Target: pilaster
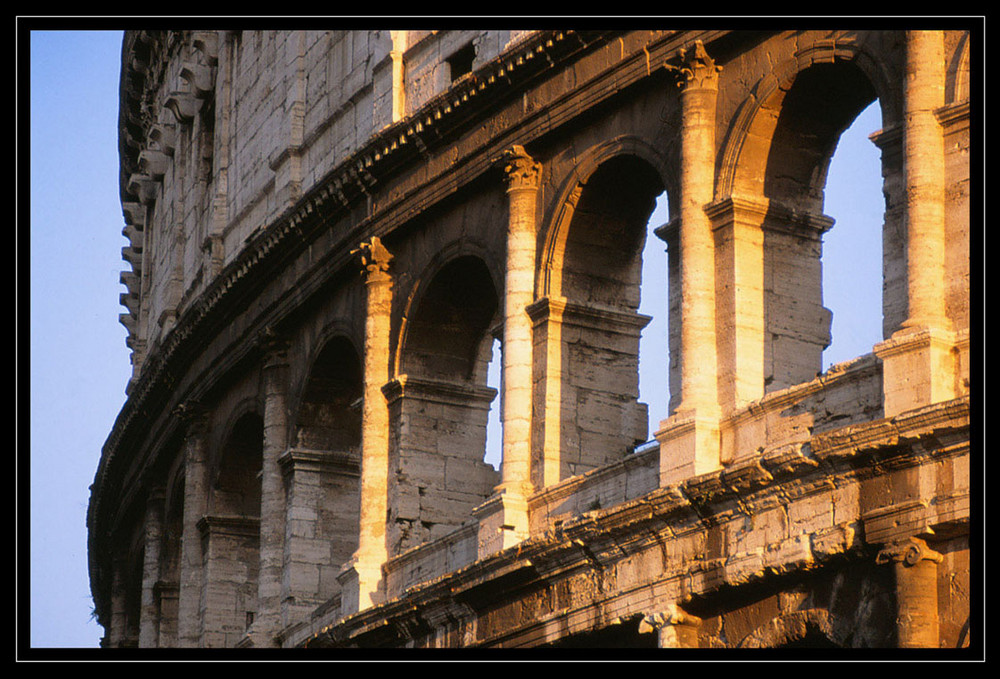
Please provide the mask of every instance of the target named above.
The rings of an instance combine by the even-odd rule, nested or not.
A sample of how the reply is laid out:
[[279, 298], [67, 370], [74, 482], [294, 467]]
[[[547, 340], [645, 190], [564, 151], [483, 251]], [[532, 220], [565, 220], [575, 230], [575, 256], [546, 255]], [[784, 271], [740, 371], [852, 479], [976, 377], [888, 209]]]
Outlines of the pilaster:
[[681, 305], [680, 357], [681, 399], [675, 415], [664, 421], [656, 435], [661, 451], [661, 486], [676, 483], [690, 475], [705, 473], [719, 467], [719, 426], [720, 412], [717, 381], [716, 288], [715, 246], [711, 221], [705, 209], [714, 196], [716, 103], [718, 90], [718, 74], [721, 69], [707, 53], [702, 43], [698, 41], [690, 48], [681, 50], [679, 64], [666, 64], [667, 69], [676, 75], [681, 92], [679, 246]]
[[206, 447], [207, 419], [206, 412], [196, 404], [187, 403], [177, 408], [174, 412], [185, 428], [184, 455], [184, 489], [178, 603], [178, 644], [182, 647], [200, 647], [202, 624], [201, 604], [203, 583], [203, 557], [201, 536], [197, 524], [207, 512], [207, 484]]
[[[533, 370], [532, 323], [526, 309], [534, 300], [537, 195], [543, 166], [528, 155], [522, 146], [516, 145], [506, 151], [499, 162], [505, 178], [508, 201], [507, 243], [502, 351], [502, 375], [501, 418], [503, 426], [502, 459], [502, 482], [495, 492], [495, 498], [485, 504], [503, 518], [490, 519], [484, 515], [481, 520], [480, 553], [480, 557], [486, 556], [490, 549], [506, 547], [526, 539], [528, 534], [527, 498], [531, 491], [531, 462]], [[501, 540], [493, 534], [499, 520]]]
[[360, 261], [366, 285], [366, 314], [364, 360], [364, 385], [362, 418], [361, 493], [360, 528], [358, 549], [338, 577], [342, 589], [341, 612], [346, 616], [379, 603], [383, 588], [381, 568], [387, 559], [386, 530], [388, 480], [389, 418], [387, 403], [381, 389], [389, 379], [389, 352], [393, 282], [389, 269], [393, 258], [377, 236], [363, 243], [354, 252]]
[[287, 446], [288, 436], [287, 387], [288, 361], [288, 344], [286, 340], [266, 331], [260, 340], [265, 359], [262, 368], [264, 399], [259, 553], [260, 561], [258, 580], [257, 609], [252, 634], [255, 647], [272, 647], [277, 645], [276, 636], [281, 628], [281, 589], [284, 548], [285, 492], [279, 460]]
[[884, 410], [887, 418], [920, 406], [956, 397], [956, 367], [954, 331], [946, 313], [945, 250], [945, 182], [944, 137], [936, 112], [944, 104], [945, 68], [943, 33], [939, 31], [906, 31], [906, 76], [904, 87], [903, 169], [905, 178], [907, 315], [899, 330], [874, 348], [884, 365]]
[[144, 525], [145, 535], [139, 635], [139, 648], [154, 648], [159, 646], [159, 622], [160, 616], [156, 586], [160, 577], [160, 549], [162, 542], [162, 527], [164, 503], [163, 488], [157, 487], [152, 490], [147, 500]]

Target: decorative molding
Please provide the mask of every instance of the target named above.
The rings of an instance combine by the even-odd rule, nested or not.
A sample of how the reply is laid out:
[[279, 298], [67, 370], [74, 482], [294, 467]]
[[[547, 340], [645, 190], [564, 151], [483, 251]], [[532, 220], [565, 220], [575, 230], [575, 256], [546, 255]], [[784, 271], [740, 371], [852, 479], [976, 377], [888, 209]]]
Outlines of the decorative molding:
[[675, 77], [678, 86], [685, 90], [706, 89], [716, 89], [718, 84], [718, 75], [722, 70], [722, 66], [716, 64], [714, 60], [709, 56], [701, 40], [696, 40], [692, 46], [681, 49], [677, 57], [665, 63], [664, 68]]
[[537, 190], [542, 172], [542, 165], [525, 152], [523, 146], [515, 145], [504, 152], [499, 162], [505, 176], [508, 192], [523, 190]]

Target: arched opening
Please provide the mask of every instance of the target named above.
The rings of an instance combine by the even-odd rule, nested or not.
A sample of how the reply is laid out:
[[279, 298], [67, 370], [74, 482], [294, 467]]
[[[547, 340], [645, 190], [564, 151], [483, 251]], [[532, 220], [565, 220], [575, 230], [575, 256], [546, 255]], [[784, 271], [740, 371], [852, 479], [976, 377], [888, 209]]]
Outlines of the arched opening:
[[[822, 277], [823, 234], [831, 227], [831, 221], [824, 213], [824, 202], [829, 165], [842, 133], [875, 98], [875, 91], [862, 71], [850, 61], [815, 65], [799, 73], [784, 98], [778, 115], [765, 170], [763, 190], [775, 219], [765, 220], [764, 249], [766, 356], [770, 347], [770, 361], [765, 367], [765, 388], [769, 391], [811, 380], [822, 371], [822, 354], [831, 341], [831, 312], [824, 304]], [[870, 255], [859, 250], [854, 252], [855, 260]], [[881, 288], [876, 288], [868, 293], [879, 298]]]
[[823, 353], [823, 371], [832, 365], [869, 353], [874, 345], [882, 340], [882, 229], [884, 202], [879, 151], [868, 136], [882, 128], [880, 108], [876, 101], [859, 114], [840, 138], [828, 171], [825, 192], [825, 212], [836, 220], [834, 227], [823, 238], [823, 302], [832, 312], [831, 343]]
[[647, 223], [647, 236], [642, 254], [641, 293], [639, 313], [651, 319], [642, 332], [639, 348], [639, 400], [648, 406], [648, 433], [650, 438], [670, 412], [670, 364], [673, 358], [670, 348], [669, 316], [670, 298], [668, 255], [666, 251], [666, 243], [655, 232], [669, 223], [669, 206], [667, 193], [663, 192], [656, 199], [656, 206]]
[[362, 361], [352, 342], [344, 336], [334, 336], [325, 342], [311, 367], [300, 398], [293, 429], [293, 446], [280, 460], [283, 466], [286, 500], [285, 571], [288, 575], [287, 605], [305, 609], [327, 600], [340, 591], [337, 576], [342, 565], [348, 561], [358, 546], [360, 515], [360, 453], [362, 424], [361, 401], [363, 390]]
[[[535, 323], [536, 368], [540, 374], [536, 412], [545, 414], [536, 428], [535, 460], [531, 468], [534, 487], [545, 487], [623, 458], [649, 439], [649, 408], [639, 400], [639, 369], [640, 337], [651, 317], [640, 313], [644, 259], [664, 259], [661, 241], [647, 246], [650, 218], [665, 187], [660, 173], [641, 155], [622, 143], [569, 191], [566, 202], [555, 221], [545, 249], [545, 296], [530, 309]], [[653, 293], [650, 285], [649, 305], [665, 309], [664, 295]], [[649, 353], [665, 362], [666, 345]], [[665, 408], [653, 416], [657, 425], [666, 413]], [[661, 280], [660, 294], [667, 288]]]
[[488, 416], [498, 390], [486, 385], [494, 348], [493, 330], [498, 320], [499, 300], [493, 277], [483, 260], [474, 255], [460, 255], [441, 266], [412, 302], [399, 363], [401, 372], [385, 389], [390, 411], [389, 546], [392, 555], [449, 533], [472, 518], [472, 509], [486, 500], [500, 480], [500, 474], [485, 459]]
[[[737, 407], [770, 392], [811, 381], [833, 362], [868, 353], [881, 332], [877, 314], [893, 304], [883, 295], [882, 272], [893, 270], [892, 256], [880, 258], [884, 204], [868, 199], [882, 190], [883, 184], [871, 170], [852, 176], [847, 200], [864, 213], [863, 217], [833, 205], [843, 200], [842, 176], [835, 166], [832, 183], [828, 181], [833, 154], [841, 143], [857, 146], [854, 129], [843, 135], [864, 110], [858, 128], [871, 133], [872, 116], [878, 112], [876, 88], [856, 59], [838, 59], [814, 64], [790, 77], [763, 98], [742, 134], [734, 136], [740, 149], [732, 178], [730, 205], [715, 211], [716, 241], [729, 237], [734, 273], [717, 288], [717, 306], [731, 332], [720, 334], [720, 401], [724, 406]], [[851, 333], [862, 340], [842, 345], [823, 357], [832, 340], [833, 312], [826, 305], [829, 301], [852, 327]], [[845, 295], [826, 293], [824, 279], [841, 286], [851, 281], [865, 286]], [[858, 181], [866, 184], [864, 193], [859, 193]], [[866, 332], [858, 333], [857, 323], [862, 322]], [[875, 277], [856, 275], [875, 270]], [[826, 215], [831, 207], [842, 214]], [[827, 241], [834, 244], [823, 255]]]
[[160, 552], [160, 578], [156, 585], [155, 597], [158, 603], [158, 647], [171, 647], [177, 644], [178, 605], [183, 525], [183, 514], [185, 479], [182, 467], [175, 476], [173, 482], [168, 488], [164, 509], [164, 516]]
[[317, 450], [357, 451], [361, 437], [361, 410], [357, 402], [362, 393], [362, 370], [360, 358], [352, 343], [345, 337], [337, 336], [327, 342], [313, 364], [303, 391], [297, 415], [294, 435], [295, 447]]
[[[490, 408], [487, 424], [485, 461], [495, 469], [500, 471], [502, 462], [502, 449], [503, 431], [501, 411], [498, 399]], [[500, 338], [494, 338], [491, 347], [491, 357], [488, 368], [486, 386], [500, 393], [502, 388], [502, 347]]]
[[251, 413], [242, 416], [236, 421], [222, 450], [210, 496], [209, 508], [211, 515], [259, 519], [261, 495], [260, 473], [262, 464], [263, 422], [258, 415]]
[[205, 645], [215, 647], [233, 647], [250, 627], [257, 612], [260, 531], [261, 477], [263, 446], [263, 420], [258, 414], [250, 412], [243, 415], [236, 420], [222, 446], [209, 491], [208, 514], [199, 524], [202, 534], [204, 582], [213, 583], [211, 595], [205, 599], [202, 623]]

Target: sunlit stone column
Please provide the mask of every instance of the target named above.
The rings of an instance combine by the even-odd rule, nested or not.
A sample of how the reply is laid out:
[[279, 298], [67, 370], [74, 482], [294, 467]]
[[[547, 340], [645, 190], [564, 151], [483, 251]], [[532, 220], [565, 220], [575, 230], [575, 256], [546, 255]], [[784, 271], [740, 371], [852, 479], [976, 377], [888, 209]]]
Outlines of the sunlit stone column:
[[666, 65], [679, 78], [681, 108], [679, 246], [681, 297], [680, 363], [681, 381], [681, 400], [674, 415], [663, 423], [656, 437], [661, 445], [661, 485], [668, 485], [717, 468], [719, 464], [719, 405], [718, 401], [715, 292], [715, 256], [712, 223], [704, 208], [713, 200], [715, 169], [715, 115], [719, 68], [698, 41], [693, 47], [681, 51], [680, 66]]
[[158, 487], [151, 490], [147, 500], [144, 524], [145, 535], [140, 617], [139, 648], [158, 648], [159, 608], [156, 587], [160, 577], [160, 549], [162, 541], [162, 520], [164, 505], [164, 494], [162, 488]]
[[207, 512], [207, 475], [206, 452], [207, 416], [201, 408], [192, 404], [184, 404], [174, 411], [175, 416], [180, 418], [186, 430], [184, 445], [184, 489], [178, 603], [178, 642], [181, 647], [200, 647], [202, 621], [201, 606], [203, 579], [203, 559], [201, 535], [198, 525]]
[[937, 585], [938, 564], [943, 560], [942, 555], [930, 549], [922, 539], [910, 538], [887, 545], [877, 556], [878, 563], [893, 564], [896, 583], [897, 623], [898, 646], [902, 648], [937, 648], [940, 642]]
[[531, 492], [530, 473], [531, 458], [533, 353], [532, 338], [532, 321], [526, 309], [534, 300], [537, 195], [541, 174], [541, 165], [528, 155], [523, 147], [515, 145], [504, 154], [501, 162], [507, 185], [508, 209], [502, 362], [501, 420], [503, 427], [502, 452], [502, 481], [493, 498], [477, 512], [480, 522], [479, 551], [481, 556], [504, 549], [528, 538], [527, 499]]
[[362, 429], [360, 533], [357, 552], [338, 577], [342, 590], [341, 611], [345, 616], [379, 603], [382, 587], [381, 565], [387, 560], [386, 529], [388, 481], [389, 411], [382, 389], [389, 379], [389, 352], [392, 293], [393, 283], [389, 268], [393, 257], [376, 236], [355, 251], [360, 257], [366, 284], [366, 311]]
[[944, 36], [942, 31], [907, 31], [903, 113], [904, 122], [903, 161], [906, 197], [907, 317], [899, 331], [875, 347], [876, 354], [883, 360], [885, 415], [890, 416], [921, 406], [955, 397], [954, 335], [945, 310], [945, 168], [943, 131], [934, 112], [945, 103], [945, 71]]
[[262, 375], [264, 396], [262, 462], [261, 473], [261, 492], [258, 590], [257, 609], [251, 633], [255, 647], [273, 647], [278, 645], [276, 637], [281, 628], [281, 592], [284, 540], [285, 493], [281, 469], [278, 460], [288, 445], [287, 378], [288, 368], [287, 341], [268, 332], [261, 340], [264, 359]]

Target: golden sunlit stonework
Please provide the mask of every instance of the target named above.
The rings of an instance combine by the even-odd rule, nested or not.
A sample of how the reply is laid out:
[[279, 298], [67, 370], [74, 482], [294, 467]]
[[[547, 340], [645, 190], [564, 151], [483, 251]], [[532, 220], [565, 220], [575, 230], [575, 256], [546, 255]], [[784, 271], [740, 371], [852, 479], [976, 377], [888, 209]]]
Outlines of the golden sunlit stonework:
[[[102, 451], [88, 514], [91, 584], [105, 647], [176, 648], [962, 648], [970, 636], [970, 32], [963, 30], [619, 30], [129, 31], [124, 37], [120, 94], [120, 187], [125, 227], [123, 315], [134, 366], [127, 399]], [[865, 354], [822, 371], [832, 315], [823, 305], [821, 243], [834, 221], [823, 213], [826, 170], [842, 130], [877, 100], [884, 128], [871, 137], [881, 154], [884, 197], [881, 341]], [[669, 260], [667, 303], [670, 406], [658, 413], [638, 399], [639, 339], [650, 318], [639, 313], [642, 254], [656, 198], [667, 193], [670, 219], [656, 230]], [[500, 409], [501, 464], [484, 459], [490, 409]], [[500, 344], [501, 383], [487, 384], [494, 343]]]

